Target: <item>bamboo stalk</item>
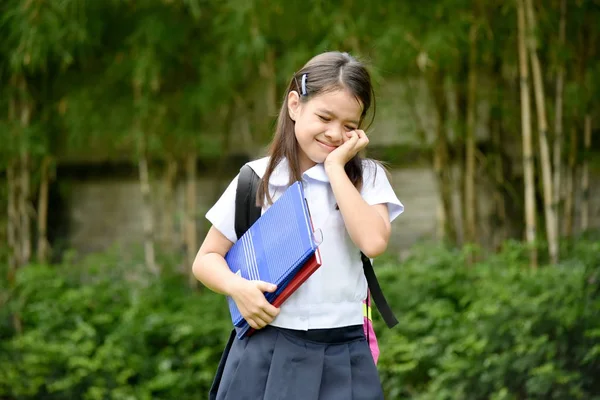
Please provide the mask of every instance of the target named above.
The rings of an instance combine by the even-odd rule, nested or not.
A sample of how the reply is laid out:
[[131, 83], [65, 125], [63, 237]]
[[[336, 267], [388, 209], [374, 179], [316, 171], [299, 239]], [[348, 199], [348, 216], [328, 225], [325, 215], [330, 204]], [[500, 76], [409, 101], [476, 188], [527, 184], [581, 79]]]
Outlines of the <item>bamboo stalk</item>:
[[20, 256], [19, 267], [29, 263], [31, 259], [32, 248], [31, 233], [30, 190], [30, 157], [27, 151], [22, 150], [20, 157], [20, 165], [19, 178], [20, 182], [18, 194], [18, 212], [20, 221], [19, 226], [19, 231], [20, 235], [19, 239], [20, 251]]
[[533, 269], [537, 268], [537, 250], [535, 246], [536, 236], [536, 214], [533, 161], [532, 148], [531, 117], [529, 87], [528, 57], [525, 36], [525, 16], [523, 0], [517, 0], [518, 37], [520, 83], [522, 139], [523, 143], [523, 161], [524, 177], [525, 207], [526, 239], [530, 248], [530, 264]]
[[[453, 242], [455, 239], [454, 225], [452, 222], [451, 191], [450, 185], [448, 177], [449, 173], [447, 142], [444, 134], [439, 134], [438, 138], [436, 142], [434, 154], [434, 170], [436, 175], [440, 196], [440, 202], [437, 210], [438, 226], [438, 240]], [[441, 126], [438, 130], [445, 130]]]
[[49, 244], [47, 236], [48, 208], [49, 194], [49, 185], [50, 175], [49, 171], [51, 162], [50, 156], [44, 156], [41, 166], [41, 171], [39, 195], [38, 202], [37, 225], [38, 230], [37, 247], [37, 257], [39, 262], [44, 263], [48, 262], [49, 252]]
[[456, 228], [454, 222], [452, 207], [452, 200], [451, 171], [447, 132], [447, 121], [448, 111], [444, 81], [442, 72], [436, 69], [431, 75], [428, 81], [428, 85], [433, 99], [438, 118], [438, 122], [436, 126], [436, 138], [433, 158], [433, 163], [440, 197], [440, 201], [437, 212], [438, 224], [438, 237], [442, 240], [446, 240], [452, 243], [456, 243]]
[[[556, 234], [560, 237], [561, 233], [560, 218], [560, 212], [559, 208], [561, 201], [561, 176], [563, 167], [562, 164], [562, 157], [561, 153], [563, 142], [563, 105], [564, 75], [565, 71], [563, 63], [559, 61], [558, 66], [556, 80], [555, 118], [555, 130], [553, 155], [554, 157], [554, 180], [553, 184], [554, 194], [552, 206], [556, 215], [556, 224], [555, 228]], [[566, 31], [566, 0], [561, 0], [560, 11], [559, 35], [558, 44], [560, 48], [564, 47]], [[558, 251], [561, 249], [557, 248], [557, 257], [559, 256]]]
[[17, 243], [19, 219], [17, 208], [17, 193], [16, 170], [15, 163], [11, 160], [7, 167], [7, 190], [8, 194], [7, 203], [7, 212], [8, 216], [7, 225], [7, 240], [9, 249], [8, 270], [8, 282], [13, 284], [15, 277], [16, 271], [20, 263], [20, 252]]
[[590, 185], [589, 170], [589, 163], [591, 144], [592, 120], [591, 115], [588, 111], [585, 116], [584, 121], [584, 152], [585, 156], [583, 162], [581, 187], [582, 193], [581, 216], [581, 230], [586, 231], [589, 227], [589, 218], [590, 202], [589, 189]]
[[163, 225], [162, 229], [163, 237], [163, 242], [170, 251], [174, 251], [177, 246], [177, 236], [175, 224], [175, 217], [176, 213], [175, 204], [175, 194], [177, 177], [178, 163], [174, 157], [167, 157], [164, 179], [164, 187], [165, 193], [164, 197], [165, 205], [165, 210], [162, 216], [163, 218]]
[[[477, 41], [477, 27], [474, 23], [470, 29], [469, 36], [470, 48], [469, 55], [468, 78], [467, 101], [466, 141], [465, 170], [465, 201], [464, 205], [465, 209], [465, 241], [468, 243], [477, 243], [476, 208], [477, 203], [475, 189], [475, 129], [476, 119], [477, 69], [476, 39]], [[470, 256], [468, 262], [473, 263], [472, 255]]]
[[568, 172], [566, 176], [567, 180], [566, 185], [566, 194], [564, 210], [564, 233], [566, 237], [572, 237], [573, 232], [574, 223], [573, 225], [574, 205], [575, 187], [574, 183], [576, 179], [576, 174], [577, 144], [577, 131], [575, 127], [572, 126], [570, 138], [570, 148], [568, 162]]
[[[24, 265], [30, 262], [32, 251], [31, 226], [31, 203], [30, 185], [31, 177], [30, 157], [28, 144], [22, 134], [20, 134], [19, 146], [20, 156], [20, 166], [19, 177], [20, 183], [18, 205], [20, 224], [20, 231], [19, 244], [21, 248], [20, 255], [20, 266]], [[29, 126], [31, 117], [32, 107], [30, 102], [26, 95], [27, 89], [25, 78], [20, 77], [19, 81], [19, 89], [21, 100], [19, 105], [21, 129], [25, 129]]]
[[[141, 198], [141, 213], [143, 233], [144, 253], [146, 267], [153, 275], [157, 276], [161, 273], [156, 262], [155, 247], [154, 243], [155, 237], [153, 215], [151, 196], [151, 189], [149, 173], [146, 134], [142, 126], [142, 111], [138, 109], [134, 118], [133, 123], [134, 131], [137, 136], [138, 175]], [[137, 109], [143, 93], [140, 85], [134, 82], [133, 87], [134, 103]]]
[[[21, 260], [20, 251], [20, 247], [18, 244], [20, 219], [19, 218], [17, 205], [18, 201], [18, 182], [17, 178], [18, 166], [18, 159], [15, 157], [8, 159], [7, 170], [7, 212], [8, 216], [7, 227], [7, 239], [9, 250], [8, 269], [8, 279], [9, 283], [13, 282], [16, 272]], [[12, 95], [9, 100], [8, 115], [8, 120], [13, 123], [16, 119], [17, 105], [15, 95]], [[11, 140], [14, 146], [17, 142], [15, 130], [11, 130]], [[11, 80], [11, 84], [15, 85], [15, 76]]]
[[[404, 99], [408, 105], [408, 111], [410, 112], [416, 127], [417, 134], [416, 135], [419, 140], [421, 146], [427, 146], [427, 131], [422, 120], [418, 112], [417, 96], [414, 96], [418, 89], [412, 83], [410, 79], [407, 79], [406, 86], [402, 91]], [[441, 100], [445, 102], [445, 98]]]
[[504, 165], [502, 157], [501, 132], [500, 120], [493, 121], [493, 118], [490, 122], [492, 139], [495, 156], [494, 165], [494, 173], [496, 185], [496, 189], [494, 193], [495, 207], [498, 220], [500, 226], [499, 229], [494, 229], [495, 234], [494, 247], [499, 248], [502, 243], [507, 239], [507, 224], [506, 205], [503, 190], [505, 184], [504, 169]]
[[266, 96], [266, 100], [267, 112], [269, 116], [275, 118], [277, 111], [277, 88], [276, 86], [277, 82], [276, 78], [275, 61], [275, 53], [273, 49], [271, 49], [267, 52], [265, 61], [262, 65], [262, 75], [267, 81]]
[[[584, 152], [585, 156], [583, 161], [582, 176], [582, 204], [581, 223], [582, 231], [586, 231], [590, 227], [589, 223], [590, 215], [590, 181], [589, 164], [591, 156], [592, 120], [592, 116], [591, 112], [592, 104], [589, 99], [585, 107], [586, 107], [586, 112], [584, 118]], [[587, 37], [588, 42], [586, 48], [585, 61], [590, 60], [596, 60], [596, 43], [597, 35], [592, 34]], [[588, 82], [586, 86], [586, 91], [590, 91], [591, 89]], [[590, 94], [590, 99], [592, 98], [591, 92]], [[585, 66], [585, 62], [581, 64]]]
[[[152, 210], [151, 201], [151, 190], [149, 178], [148, 162], [144, 144], [141, 145], [142, 150], [139, 155], [138, 164], [140, 185], [140, 189], [142, 197], [142, 218], [144, 237], [144, 250], [146, 265], [150, 272], [157, 276], [160, 272], [156, 263], [154, 243], [154, 231]], [[144, 134], [142, 132], [140, 141], [145, 142]]]
[[546, 231], [549, 249], [550, 261], [555, 265], [558, 261], [558, 236], [556, 230], [556, 216], [553, 207], [553, 198], [554, 192], [552, 186], [552, 171], [550, 151], [548, 141], [548, 133], [544, 91], [542, 74], [540, 62], [537, 53], [537, 44], [534, 37], [535, 27], [535, 18], [532, 4], [532, 0], [525, 0], [526, 6], [527, 23], [529, 30], [529, 54], [532, 66], [532, 71], [539, 132], [538, 136], [540, 149], [540, 156], [543, 186], [544, 210], [546, 221]]
[[457, 242], [461, 247], [465, 244], [467, 220], [464, 208], [466, 171], [466, 126], [468, 102], [467, 87], [463, 82], [468, 82], [468, 59], [467, 62], [462, 61], [459, 73], [456, 94], [456, 100], [457, 118], [456, 123], [457, 135], [452, 147], [455, 148], [457, 173], [458, 177], [455, 181], [455, 190], [458, 195], [459, 213], [457, 220], [457, 232], [461, 232], [457, 236]]

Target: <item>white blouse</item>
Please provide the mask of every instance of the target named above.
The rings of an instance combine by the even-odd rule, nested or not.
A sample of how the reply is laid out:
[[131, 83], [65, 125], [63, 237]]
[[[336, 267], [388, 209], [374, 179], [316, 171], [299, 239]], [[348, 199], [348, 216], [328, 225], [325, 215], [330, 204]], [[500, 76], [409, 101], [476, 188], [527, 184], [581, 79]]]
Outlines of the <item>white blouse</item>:
[[[303, 185], [315, 230], [321, 230], [323, 240], [319, 248], [323, 265], [281, 306], [280, 313], [270, 325], [301, 330], [331, 328], [363, 324], [363, 302], [367, 293], [367, 283], [363, 272], [360, 250], [355, 246], [346, 230], [340, 211], [336, 209], [336, 201], [323, 165], [319, 163], [305, 172], [302, 177]], [[404, 207], [397, 197], [382, 167], [371, 162], [364, 161], [363, 183], [361, 195], [369, 205], [387, 204], [391, 222], [404, 211]], [[233, 243], [237, 241], [234, 225], [235, 199], [238, 177], [236, 176], [214, 206], [207, 212], [206, 217], [219, 231]], [[269, 180], [269, 189], [274, 202], [284, 192], [288, 185], [289, 179], [288, 161], [284, 159], [276, 167]], [[265, 157], [248, 163], [261, 178], [265, 173], [269, 158]], [[266, 204], [262, 211], [264, 213], [268, 207]]]

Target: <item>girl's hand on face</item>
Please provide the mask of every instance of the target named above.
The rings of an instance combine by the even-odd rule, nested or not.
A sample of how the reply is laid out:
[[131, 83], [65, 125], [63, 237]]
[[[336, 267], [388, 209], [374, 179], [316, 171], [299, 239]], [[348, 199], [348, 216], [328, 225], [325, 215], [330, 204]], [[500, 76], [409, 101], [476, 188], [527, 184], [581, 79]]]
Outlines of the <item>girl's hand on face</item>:
[[239, 310], [243, 317], [253, 329], [260, 329], [272, 322], [279, 313], [279, 309], [268, 302], [264, 296], [264, 292], [273, 292], [277, 289], [275, 285], [262, 281], [253, 281], [242, 279], [237, 284], [231, 295]]
[[344, 143], [329, 154], [326, 159], [324, 164], [326, 168], [334, 166], [340, 166], [343, 168], [347, 162], [351, 160], [351, 159], [368, 145], [369, 139], [363, 130], [357, 130], [346, 132], [346, 136], [344, 139]]

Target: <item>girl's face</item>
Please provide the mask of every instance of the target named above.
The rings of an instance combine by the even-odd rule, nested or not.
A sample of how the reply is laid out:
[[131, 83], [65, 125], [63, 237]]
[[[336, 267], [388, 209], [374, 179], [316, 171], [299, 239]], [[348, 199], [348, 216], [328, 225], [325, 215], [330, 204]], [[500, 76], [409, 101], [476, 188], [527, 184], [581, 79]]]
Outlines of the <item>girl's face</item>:
[[342, 89], [318, 95], [305, 102], [301, 102], [299, 95], [296, 91], [291, 91], [288, 96], [288, 111], [291, 119], [295, 121], [295, 135], [300, 147], [299, 158], [300, 167], [303, 172], [315, 165], [324, 162], [329, 153], [349, 139], [347, 133], [359, 128], [359, 124], [362, 111], [362, 105], [348, 90]]

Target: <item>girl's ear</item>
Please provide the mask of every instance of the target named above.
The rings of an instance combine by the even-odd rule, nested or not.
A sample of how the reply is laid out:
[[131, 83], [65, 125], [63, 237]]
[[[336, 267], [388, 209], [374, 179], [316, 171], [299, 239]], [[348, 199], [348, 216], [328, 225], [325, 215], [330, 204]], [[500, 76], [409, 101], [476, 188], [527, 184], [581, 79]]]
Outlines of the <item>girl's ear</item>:
[[288, 113], [290, 117], [293, 121], [296, 121], [296, 119], [300, 111], [301, 105], [300, 97], [297, 91], [292, 90], [288, 94], [287, 101], [288, 109]]

